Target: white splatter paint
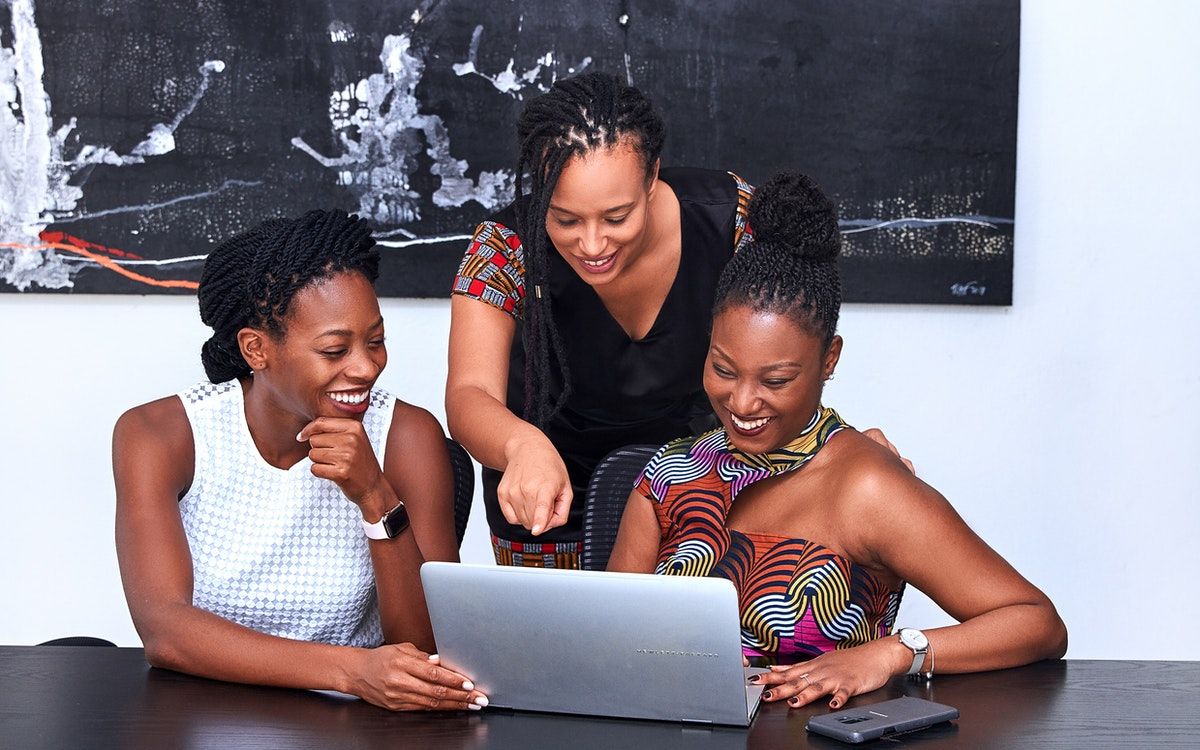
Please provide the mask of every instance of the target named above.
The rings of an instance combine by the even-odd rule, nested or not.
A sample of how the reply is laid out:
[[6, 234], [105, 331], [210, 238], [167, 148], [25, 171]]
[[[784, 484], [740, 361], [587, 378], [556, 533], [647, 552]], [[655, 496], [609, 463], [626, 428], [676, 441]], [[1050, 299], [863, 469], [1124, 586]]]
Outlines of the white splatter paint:
[[405, 240], [378, 240], [376, 244], [383, 247], [392, 248], [401, 248], [415, 245], [428, 244], [433, 244], [445, 242], [459, 242], [471, 239], [472, 235], [466, 234], [461, 234], [457, 235], [446, 235], [438, 236], [416, 237]]
[[56, 251], [40, 247], [39, 235], [49, 224], [72, 218], [83, 192], [81, 187], [70, 181], [86, 169], [99, 164], [122, 166], [143, 163], [145, 158], [165, 154], [175, 149], [174, 133], [186, 117], [195, 109], [207, 88], [211, 74], [223, 72], [225, 65], [219, 60], [208, 61], [200, 67], [201, 81], [190, 102], [168, 123], [153, 124], [145, 138], [124, 156], [106, 146], [82, 145], [70, 161], [63, 156], [67, 139], [77, 124], [74, 118], [55, 129], [51, 112], [51, 103], [43, 82], [44, 64], [39, 32], [36, 24], [33, 0], [0, 0], [0, 4], [10, 8], [12, 48], [0, 47], [0, 105], [0, 243], [6, 246], [0, 254], [0, 278], [22, 291], [34, 285], [46, 288], [70, 287], [77, 264], [67, 264]]
[[333, 43], [345, 43], [351, 41], [355, 36], [352, 28], [347, 24], [341, 21], [336, 20], [330, 23], [327, 30]]
[[[970, 186], [984, 183], [988, 175], [968, 170], [954, 170], [916, 179], [900, 196], [874, 201], [867, 205], [862, 218], [844, 219], [839, 222], [844, 240], [842, 250], [844, 257], [873, 258], [920, 259], [932, 258], [980, 261], [1011, 255], [1013, 219], [982, 214], [977, 208], [983, 197], [983, 192]], [[932, 185], [942, 183], [958, 187], [960, 191], [945, 193], [931, 190]]]
[[[460, 77], [470, 75], [478, 76], [490, 82], [496, 90], [522, 100], [524, 91], [531, 86], [542, 92], [547, 92], [557, 79], [557, 69], [553, 51], [548, 51], [537, 59], [533, 66], [519, 73], [515, 69], [515, 60], [510, 58], [506, 69], [495, 75], [488, 75], [477, 69], [478, 51], [484, 27], [478, 24], [473, 31], [466, 61], [452, 65], [453, 71]], [[577, 65], [568, 67], [570, 73], [582, 72], [592, 61], [592, 57], [586, 57]]]
[[854, 227], [849, 229], [842, 229], [841, 233], [845, 235], [891, 228], [927, 227], [942, 224], [962, 223], [995, 229], [1001, 224], [1014, 224], [1013, 220], [999, 217], [985, 216], [965, 216], [927, 217], [908, 216], [887, 220], [875, 218], [842, 220], [838, 223], [842, 227]]
[[[232, 188], [256, 186], [262, 185], [262, 181], [251, 181], [227, 179], [220, 186], [208, 191], [174, 197], [164, 201], [144, 204], [130, 205], [96, 211], [63, 218], [57, 218], [54, 223], [62, 224], [97, 218], [109, 215], [125, 213], [138, 213], [165, 208], [176, 204], [206, 199]], [[137, 234], [139, 230], [130, 230], [132, 234]]]
[[476, 182], [467, 177], [468, 162], [453, 157], [447, 128], [440, 116], [421, 112], [415, 93], [425, 69], [425, 62], [414, 53], [408, 34], [386, 36], [380, 56], [382, 71], [335, 91], [330, 97], [330, 122], [344, 152], [336, 157], [322, 154], [298, 136], [290, 142], [327, 168], [335, 170], [338, 183], [347, 187], [359, 202], [359, 213], [372, 219], [378, 226], [391, 227], [415, 222], [421, 218], [421, 195], [411, 188], [410, 178], [418, 168], [416, 156], [423, 150], [432, 159], [431, 173], [440, 179], [440, 185], [431, 198], [438, 208], [459, 207], [472, 200], [489, 209], [497, 209], [512, 200], [514, 179], [510, 171], [481, 172]]

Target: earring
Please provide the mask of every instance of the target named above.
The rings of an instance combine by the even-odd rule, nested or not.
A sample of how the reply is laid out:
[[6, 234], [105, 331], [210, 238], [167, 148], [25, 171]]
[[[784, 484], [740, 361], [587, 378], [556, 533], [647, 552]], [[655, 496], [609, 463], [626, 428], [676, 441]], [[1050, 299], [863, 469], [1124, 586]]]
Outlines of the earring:
[[835, 375], [834, 373], [830, 373], [825, 379], [826, 382], [830, 381], [834, 379]]

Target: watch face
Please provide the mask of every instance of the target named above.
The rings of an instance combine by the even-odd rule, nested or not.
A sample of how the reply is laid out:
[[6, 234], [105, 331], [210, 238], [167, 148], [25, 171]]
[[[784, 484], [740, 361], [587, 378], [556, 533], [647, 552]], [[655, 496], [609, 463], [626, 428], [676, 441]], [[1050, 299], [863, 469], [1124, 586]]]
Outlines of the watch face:
[[922, 650], [928, 648], [928, 641], [924, 633], [918, 630], [909, 628], [906, 628], [899, 631], [899, 638], [904, 645], [914, 650]]
[[382, 520], [388, 538], [394, 538], [403, 532], [409, 525], [409, 518], [406, 507], [401, 503], [386, 514]]

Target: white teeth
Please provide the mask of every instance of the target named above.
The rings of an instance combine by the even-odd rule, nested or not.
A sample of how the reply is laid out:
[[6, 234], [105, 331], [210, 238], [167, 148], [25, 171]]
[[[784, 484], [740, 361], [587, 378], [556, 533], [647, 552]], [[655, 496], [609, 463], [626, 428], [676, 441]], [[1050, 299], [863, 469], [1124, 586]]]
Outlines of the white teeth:
[[731, 414], [731, 419], [735, 426], [742, 430], [749, 431], [756, 429], [766, 424], [772, 418], [766, 417], [749, 421], [744, 421]]
[[370, 392], [363, 392], [357, 393], [331, 392], [327, 394], [336, 401], [349, 404], [359, 404], [365, 401]]
[[599, 267], [607, 264], [611, 260], [611, 257], [596, 261], [582, 260], [583, 264], [593, 267]]

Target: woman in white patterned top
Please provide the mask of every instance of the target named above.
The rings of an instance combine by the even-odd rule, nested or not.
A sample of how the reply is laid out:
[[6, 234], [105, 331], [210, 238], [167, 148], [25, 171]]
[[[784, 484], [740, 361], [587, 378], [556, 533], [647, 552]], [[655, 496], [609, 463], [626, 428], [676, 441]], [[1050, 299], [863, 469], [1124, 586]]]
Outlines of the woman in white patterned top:
[[386, 363], [383, 320], [373, 286], [379, 259], [365, 221], [336, 211], [312, 211], [297, 220], [270, 220], [219, 245], [207, 259], [199, 291], [201, 318], [215, 330], [201, 352], [209, 382], [127, 411], [115, 425], [113, 453], [117, 498], [117, 552], [129, 609], [152, 665], [217, 679], [267, 685], [339, 690], [391, 709], [477, 709], [488, 701], [466, 677], [439, 665], [418, 571], [423, 560], [458, 560], [452, 513], [452, 479], [441, 425], [426, 410], [401, 402], [373, 386]]

